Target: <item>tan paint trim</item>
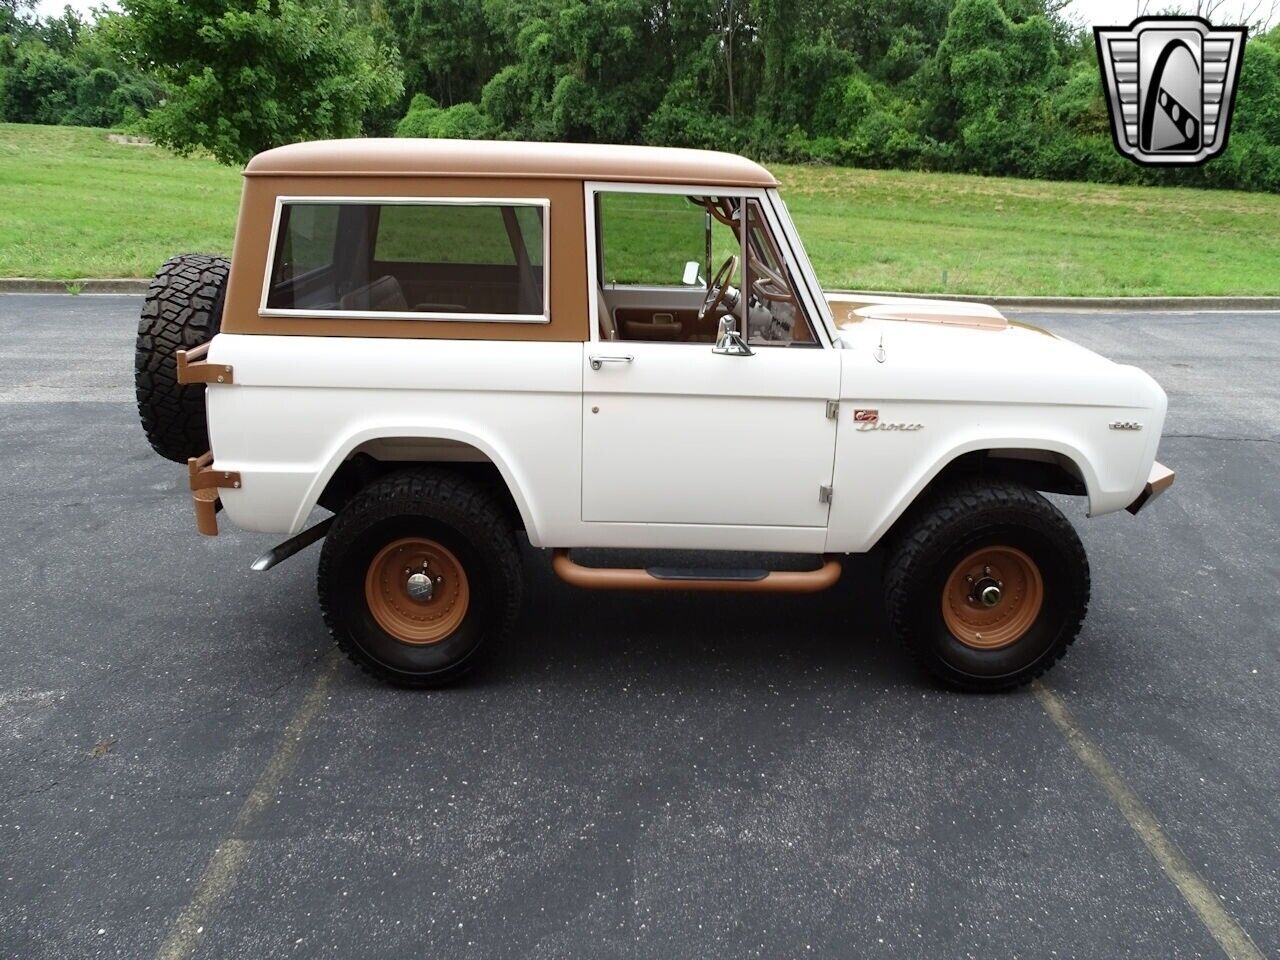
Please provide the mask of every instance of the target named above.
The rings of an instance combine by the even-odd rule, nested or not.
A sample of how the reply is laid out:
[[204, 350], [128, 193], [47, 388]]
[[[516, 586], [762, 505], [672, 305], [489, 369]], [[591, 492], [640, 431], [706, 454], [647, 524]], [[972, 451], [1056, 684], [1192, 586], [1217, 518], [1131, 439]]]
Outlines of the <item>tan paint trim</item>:
[[709, 183], [742, 183], [759, 186], [775, 186], [774, 175], [754, 161], [726, 152], [618, 144], [592, 144], [539, 141], [503, 141], [402, 138], [357, 138], [295, 143], [268, 150], [253, 157], [245, 167], [246, 175], [344, 176], [348, 178], [387, 176], [429, 176], [455, 178], [549, 178], [569, 180], [602, 179], [639, 182], [663, 181]]
[[1130, 513], [1135, 515], [1149, 503], [1172, 486], [1175, 479], [1175, 472], [1156, 460], [1152, 466], [1146, 483], [1140, 495], [1126, 508]]
[[571, 560], [567, 549], [559, 548], [553, 551], [553, 570], [566, 584], [585, 589], [648, 591], [810, 593], [828, 589], [837, 582], [842, 571], [841, 560], [827, 555], [821, 568], [810, 572], [773, 571], [761, 580], [749, 581], [727, 580], [670, 580], [653, 577], [646, 570], [635, 568], [599, 568], [582, 566]]
[[[330, 175], [307, 177], [274, 174], [245, 181], [221, 329], [226, 333], [293, 336], [582, 342], [588, 340], [588, 296], [584, 198], [580, 179], [481, 177], [464, 178], [431, 176], [392, 177], [382, 174], [355, 179]], [[393, 196], [424, 200], [465, 197], [484, 201], [496, 198], [549, 202], [547, 280], [550, 303], [550, 322], [518, 323], [469, 320], [363, 319], [302, 316], [260, 316], [260, 307], [277, 197], [370, 198]]]
[[242, 475], [236, 471], [220, 471], [213, 467], [213, 451], [208, 451], [199, 457], [188, 458], [187, 462], [189, 486], [192, 492], [192, 500], [198, 532], [207, 536], [217, 536], [219, 531], [216, 515], [223, 507], [219, 492], [219, 488], [240, 488]]
[[197, 458], [188, 458], [187, 463], [189, 478], [189, 486], [192, 491], [221, 488], [239, 488], [241, 484], [241, 474], [237, 471], [224, 471], [213, 468], [213, 451], [209, 451]]
[[192, 492], [192, 499], [198, 533], [207, 536], [217, 536], [219, 532], [216, 514], [223, 508], [217, 489], [203, 489]]
[[212, 364], [205, 361], [210, 344], [207, 342], [189, 350], [177, 350], [175, 356], [177, 382], [184, 385], [200, 383], [211, 384], [234, 384], [232, 365]]
[[[358, 178], [419, 179], [425, 176], [467, 179], [492, 179], [495, 175], [491, 173], [459, 170], [433, 170], [428, 174], [411, 171], [352, 170], [280, 171], [269, 170], [261, 171], [243, 170], [243, 178]], [[589, 178], [594, 181], [646, 184], [688, 184], [700, 186], [743, 188], [775, 188], [781, 185], [777, 179], [693, 178], [682, 176], [665, 176], [599, 175], [593, 173]], [[534, 172], [529, 173], [505, 172], [501, 176], [506, 179], [526, 179], [576, 181], [581, 182], [585, 176], [581, 174]]]

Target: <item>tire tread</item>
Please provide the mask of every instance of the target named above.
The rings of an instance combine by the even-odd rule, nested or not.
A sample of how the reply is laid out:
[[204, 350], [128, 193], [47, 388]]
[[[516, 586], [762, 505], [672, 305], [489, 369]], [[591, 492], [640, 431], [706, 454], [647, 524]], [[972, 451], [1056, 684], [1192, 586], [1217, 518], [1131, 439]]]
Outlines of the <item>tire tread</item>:
[[340, 649], [369, 676], [398, 686], [421, 687], [442, 686], [455, 680], [474, 666], [477, 657], [471, 656], [464, 663], [440, 675], [414, 677], [382, 666], [359, 649], [343, 625], [328, 587], [331, 568], [364, 528], [374, 522], [411, 511], [442, 519], [474, 541], [490, 543], [499, 566], [499, 575], [507, 586], [502, 609], [495, 612], [496, 630], [485, 641], [485, 647], [510, 630], [520, 609], [522, 580], [520, 558], [514, 530], [505, 509], [494, 495], [473, 480], [446, 468], [422, 467], [398, 471], [367, 485], [342, 509], [326, 537], [317, 572], [317, 582], [321, 610], [326, 626]]
[[1007, 480], [974, 478], [943, 488], [917, 510], [893, 545], [886, 563], [884, 579], [887, 617], [895, 636], [910, 638], [911, 613], [925, 585], [921, 582], [928, 572], [925, 555], [978, 514], [999, 515], [1002, 521], [1034, 524], [1052, 536], [1069, 554], [1069, 562], [1075, 565], [1083, 577], [1083, 601], [1059, 633], [1066, 640], [1055, 644], [1049, 654], [1027, 669], [1001, 682], [970, 680], [951, 674], [941, 674], [934, 658], [915, 641], [907, 644], [914, 658], [934, 674], [960, 688], [974, 690], [1009, 689], [1032, 682], [1059, 661], [1077, 637], [1087, 613], [1091, 581], [1087, 555], [1069, 520], [1039, 493], [1023, 485]]
[[176, 353], [179, 349], [191, 349], [209, 341], [219, 330], [230, 264], [225, 257], [189, 253], [172, 257], [161, 267], [149, 285], [141, 312], [135, 351], [135, 394], [143, 429], [152, 447], [162, 456], [181, 463], [210, 449], [205, 412], [205, 384], [182, 385], [177, 382]]

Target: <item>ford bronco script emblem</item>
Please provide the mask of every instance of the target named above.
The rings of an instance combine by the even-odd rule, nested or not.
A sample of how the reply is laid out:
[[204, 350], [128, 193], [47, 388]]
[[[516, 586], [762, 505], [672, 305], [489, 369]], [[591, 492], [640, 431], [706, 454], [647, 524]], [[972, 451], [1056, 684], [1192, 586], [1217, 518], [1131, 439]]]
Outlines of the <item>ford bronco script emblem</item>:
[[1126, 27], [1095, 27], [1095, 39], [1107, 94], [1114, 141], [1118, 150], [1141, 165], [1198, 165], [1220, 154], [1227, 145], [1228, 130], [1247, 27], [1216, 28], [1199, 17], [1141, 17]]

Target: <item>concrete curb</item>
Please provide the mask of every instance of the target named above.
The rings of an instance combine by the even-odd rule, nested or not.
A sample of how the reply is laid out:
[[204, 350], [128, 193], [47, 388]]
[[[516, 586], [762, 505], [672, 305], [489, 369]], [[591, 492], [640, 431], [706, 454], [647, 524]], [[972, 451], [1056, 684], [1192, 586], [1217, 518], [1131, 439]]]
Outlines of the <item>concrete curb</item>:
[[1253, 297], [1187, 297], [1165, 296], [1124, 297], [987, 296], [935, 293], [896, 293], [885, 291], [853, 291], [831, 290], [826, 292], [862, 296], [883, 296], [914, 297], [952, 301], [985, 303], [1000, 308], [1031, 310], [1098, 310], [1167, 311], [1280, 311], [1280, 297], [1261, 296]]
[[60, 294], [76, 293], [87, 294], [144, 294], [151, 280], [145, 279], [98, 279], [56, 280], [25, 278], [0, 278], [0, 293], [21, 293]]
[[[1097, 297], [993, 296], [928, 293], [918, 294], [882, 291], [831, 290], [827, 292], [863, 296], [901, 296], [967, 302], [987, 303], [1002, 309], [1043, 310], [1226, 311], [1280, 311], [1280, 297]], [[78, 294], [113, 294], [136, 295], [145, 293], [150, 282], [147, 278], [56, 280], [25, 278], [0, 278], [0, 293]]]

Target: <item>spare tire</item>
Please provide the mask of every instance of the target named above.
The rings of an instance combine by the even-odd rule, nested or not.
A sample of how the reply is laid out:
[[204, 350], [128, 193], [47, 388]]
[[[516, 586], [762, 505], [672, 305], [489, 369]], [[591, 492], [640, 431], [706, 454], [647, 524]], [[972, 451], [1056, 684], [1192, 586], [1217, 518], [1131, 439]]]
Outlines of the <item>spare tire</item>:
[[210, 447], [205, 412], [205, 384], [181, 385], [177, 382], [176, 351], [192, 349], [210, 340], [219, 331], [230, 264], [226, 257], [198, 254], [184, 254], [168, 259], [153, 279], [146, 294], [138, 330], [135, 357], [135, 380], [138, 409], [147, 440], [162, 457], [179, 462], [202, 455]]

